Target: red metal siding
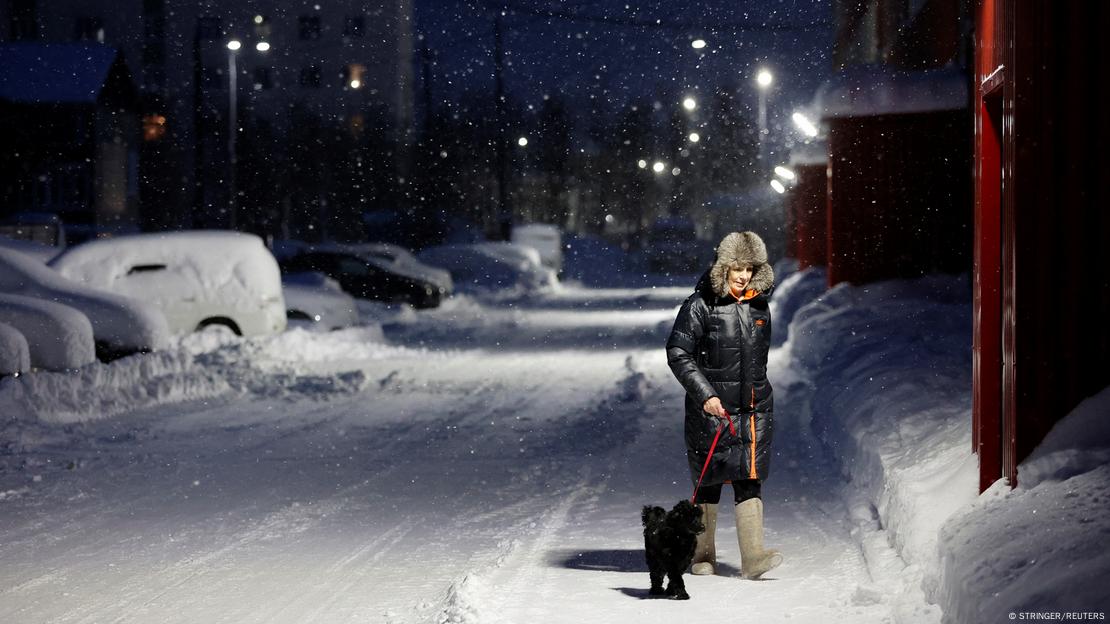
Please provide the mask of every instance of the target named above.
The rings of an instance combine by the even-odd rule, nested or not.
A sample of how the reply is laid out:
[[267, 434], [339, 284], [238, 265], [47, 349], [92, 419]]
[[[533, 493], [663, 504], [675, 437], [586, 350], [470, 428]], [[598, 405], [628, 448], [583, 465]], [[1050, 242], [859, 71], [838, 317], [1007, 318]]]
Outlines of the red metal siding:
[[[1110, 121], [1097, 110], [1110, 94], [1103, 76], [1110, 59], [1110, 47], [1088, 45], [1110, 31], [1110, 3], [981, 2], [977, 6], [976, 86], [988, 82], [977, 98], [976, 206], [975, 433], [983, 488], [1003, 474], [1016, 484], [1017, 466], [1037, 446], [1054, 424], [1082, 400], [1110, 384], [1106, 355], [1110, 348], [1110, 219], [1106, 206], [1110, 205], [1110, 159], [1105, 148], [1110, 136]], [[1001, 153], [996, 182], [988, 132], [1000, 132]], [[996, 274], [987, 259], [998, 247], [999, 270]], [[1001, 362], [994, 362], [992, 342], [1001, 340]], [[990, 306], [998, 304], [1001, 318], [996, 326]], [[995, 90], [1001, 91], [1001, 105], [991, 102]], [[1001, 217], [997, 225], [992, 221], [995, 204]], [[995, 447], [1001, 454], [1001, 472], [996, 464]], [[1000, 188], [998, 202], [991, 195]]]
[[813, 165], [801, 165], [793, 167], [798, 180], [791, 192], [790, 207], [793, 256], [798, 259], [800, 270], [813, 266], [822, 266], [826, 265], [827, 245], [826, 218], [827, 202], [827, 165], [822, 163]]

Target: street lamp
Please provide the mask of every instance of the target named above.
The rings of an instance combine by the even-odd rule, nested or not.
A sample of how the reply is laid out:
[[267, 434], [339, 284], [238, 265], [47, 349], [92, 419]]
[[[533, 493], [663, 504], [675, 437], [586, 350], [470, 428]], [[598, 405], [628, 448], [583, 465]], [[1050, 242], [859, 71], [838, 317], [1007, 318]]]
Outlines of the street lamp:
[[[237, 39], [230, 39], [226, 45], [228, 52], [229, 96], [228, 132], [229, 186], [230, 195], [228, 204], [229, 216], [229, 228], [233, 230], [237, 228], [238, 197], [237, 182], [237, 149], [236, 145], [238, 129], [237, 108], [237, 53], [242, 47], [242, 42]], [[260, 41], [255, 46], [257, 51], [266, 53], [270, 48], [270, 44], [264, 41]]]
[[692, 97], [686, 97], [683, 101], [682, 106], [688, 111], [692, 111], [697, 108], [697, 104], [696, 100]]
[[768, 132], [767, 121], [767, 92], [773, 82], [773, 75], [768, 69], [760, 69], [757, 74], [756, 80], [759, 91], [759, 117], [758, 121], [759, 131], [759, 157], [762, 161], [764, 157], [764, 150], [765, 136]]
[[238, 120], [237, 119], [237, 76], [236, 53], [243, 46], [239, 40], [233, 39], [227, 43], [228, 55], [229, 89], [229, 123], [228, 132], [229, 184], [230, 193], [228, 206], [229, 212], [229, 228], [233, 230], [237, 228], [237, 152], [236, 145]]

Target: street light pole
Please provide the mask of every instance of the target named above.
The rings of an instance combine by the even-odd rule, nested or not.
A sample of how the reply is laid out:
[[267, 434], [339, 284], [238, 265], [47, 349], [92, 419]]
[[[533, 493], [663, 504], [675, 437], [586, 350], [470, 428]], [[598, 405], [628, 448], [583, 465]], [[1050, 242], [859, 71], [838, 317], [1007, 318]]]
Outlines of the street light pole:
[[767, 112], [767, 92], [773, 81], [773, 76], [770, 71], [763, 69], [757, 73], [756, 81], [759, 88], [759, 102], [758, 121], [759, 141], [758, 145], [759, 149], [758, 157], [761, 162], [765, 159], [765, 138], [768, 133]]
[[237, 151], [236, 147], [237, 131], [237, 76], [236, 51], [242, 46], [238, 40], [233, 40], [228, 43], [229, 99], [228, 155], [229, 165], [229, 228], [233, 230], [237, 228]]

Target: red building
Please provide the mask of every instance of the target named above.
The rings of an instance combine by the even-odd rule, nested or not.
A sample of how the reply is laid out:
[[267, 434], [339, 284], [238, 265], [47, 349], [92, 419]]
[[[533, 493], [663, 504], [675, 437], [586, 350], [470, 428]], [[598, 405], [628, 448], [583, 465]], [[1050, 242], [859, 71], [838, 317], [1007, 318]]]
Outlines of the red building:
[[975, 144], [974, 161], [974, 276], [973, 443], [980, 460], [980, 488], [1004, 477], [1016, 485], [1017, 465], [1037, 446], [1054, 424], [1083, 400], [1110, 384], [1110, 192], [1110, 158], [1105, 145], [1110, 136], [1110, 121], [1098, 107], [1109, 98], [1105, 69], [1110, 65], [1110, 48], [1098, 42], [1110, 29], [1110, 3], [979, 0], [975, 8], [976, 30], [974, 85]]

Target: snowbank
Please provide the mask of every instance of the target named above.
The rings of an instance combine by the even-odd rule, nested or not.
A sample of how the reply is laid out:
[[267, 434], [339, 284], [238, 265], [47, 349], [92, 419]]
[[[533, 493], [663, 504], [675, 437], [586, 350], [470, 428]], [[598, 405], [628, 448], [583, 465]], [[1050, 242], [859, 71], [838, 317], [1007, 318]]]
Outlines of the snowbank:
[[96, 361], [92, 327], [87, 317], [76, 309], [59, 303], [13, 294], [0, 294], [0, 321], [11, 326], [25, 337], [29, 349], [31, 366], [54, 370], [76, 369]]
[[1019, 466], [1018, 487], [1012, 490], [1001, 480], [944, 526], [940, 545], [943, 564], [938, 598], [945, 607], [945, 622], [981, 622], [1006, 621], [1011, 613], [1110, 613], [1110, 596], [1105, 589], [1110, 578], [1110, 552], [1106, 548], [1110, 525], [1106, 502], [1110, 501], [1110, 387], [1079, 405], [1053, 428], [1038, 448]]
[[[971, 451], [971, 306], [967, 278], [932, 277], [859, 286], [842, 284], [797, 307], [817, 286], [819, 271], [811, 268], [787, 279], [775, 294], [779, 328], [796, 307], [785, 347], [790, 353], [790, 369], [781, 381], [803, 396], [801, 419], [840, 462], [857, 537], [876, 586], [862, 590], [880, 600], [898, 596], [894, 609], [896, 622], [1010, 622], [1010, 613], [1036, 612], [1085, 613], [1110, 611], [1110, 597], [1104, 589], [1110, 576], [1110, 553], [1105, 547], [1110, 518], [1105, 512], [1110, 495], [1110, 388], [1079, 406], [1053, 430], [1019, 469], [1019, 487], [1012, 491], [1001, 482], [979, 496], [977, 459]], [[921, 611], [917, 595], [938, 607]]]
[[22, 334], [12, 326], [0, 322], [0, 376], [9, 375], [23, 372], [30, 369], [30, 359], [28, 343]]
[[[240, 338], [223, 328], [213, 328], [180, 337], [170, 349], [154, 353], [133, 355], [107, 364], [97, 362], [74, 373], [41, 372], [0, 383], [0, 413], [12, 419], [0, 423], [0, 441], [13, 441], [18, 445], [45, 435], [67, 435], [71, 433], [46, 426], [51, 423], [77, 423], [104, 419], [143, 408], [239, 393], [271, 398], [292, 397], [325, 399], [336, 394], [349, 394], [363, 389], [368, 381], [356, 365], [360, 361], [384, 359], [413, 351], [385, 344], [381, 328], [377, 323], [325, 333], [295, 328], [271, 337]], [[318, 375], [319, 363], [327, 363], [335, 374]]]
[[[914, 605], [922, 603], [917, 597], [931, 597], [939, 567], [937, 544], [940, 527], [956, 510], [975, 500], [977, 479], [975, 459], [970, 450], [970, 303], [966, 278], [928, 277], [913, 281], [894, 281], [856, 287], [842, 283], [796, 310], [785, 345], [791, 360], [790, 382], [804, 396], [801, 420], [841, 463], [841, 471], [849, 481], [845, 491], [861, 545], [876, 586], [870, 590], [877, 596], [901, 596], [901, 603], [893, 606], [900, 622], [936, 622], [941, 610], [919, 611]], [[805, 291], [813, 292], [821, 278], [820, 269], [809, 269], [790, 277], [776, 295], [780, 313], [788, 317]]]

